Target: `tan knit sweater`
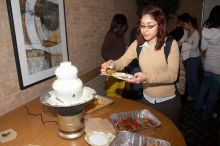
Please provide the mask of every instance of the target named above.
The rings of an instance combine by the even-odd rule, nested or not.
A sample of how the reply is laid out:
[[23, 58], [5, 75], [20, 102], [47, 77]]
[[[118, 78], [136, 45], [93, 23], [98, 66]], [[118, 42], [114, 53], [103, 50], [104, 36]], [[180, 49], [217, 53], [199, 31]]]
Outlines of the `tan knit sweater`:
[[[148, 77], [147, 82], [144, 83], [144, 93], [149, 96], [156, 98], [167, 97], [175, 95], [175, 89], [174, 82], [176, 81], [178, 73], [179, 63], [179, 50], [177, 42], [173, 40], [171, 47], [170, 53], [168, 57], [168, 64], [167, 64], [164, 53], [164, 47], [160, 48], [162, 49], [157, 51], [155, 49], [151, 48], [142, 48], [141, 52], [139, 56], [139, 62], [142, 72], [146, 73], [147, 77]], [[115, 61], [116, 65], [116, 70], [121, 70], [126, 66], [135, 58], [137, 58], [136, 48], [137, 46], [137, 41], [134, 41], [129, 47], [125, 54], [122, 57]]]

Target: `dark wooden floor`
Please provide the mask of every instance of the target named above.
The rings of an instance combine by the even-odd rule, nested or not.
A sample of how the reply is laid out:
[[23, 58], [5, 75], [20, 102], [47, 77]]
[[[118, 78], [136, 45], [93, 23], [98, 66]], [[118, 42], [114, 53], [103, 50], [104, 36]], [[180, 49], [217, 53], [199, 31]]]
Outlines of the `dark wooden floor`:
[[[220, 136], [220, 119], [218, 116], [218, 118], [214, 120], [210, 120], [206, 121], [201, 120], [198, 113], [194, 111], [194, 101], [188, 101], [187, 102], [186, 97], [181, 97], [182, 101], [182, 125], [180, 130], [184, 137], [187, 144], [187, 146], [220, 146], [219, 142], [220, 142], [219, 136]], [[131, 91], [123, 95], [125, 98], [128, 97], [138, 97], [138, 94], [136, 93], [132, 93]], [[220, 99], [217, 104], [217, 112], [220, 113]], [[135, 100], [134, 98], [132, 99]]]
[[[183, 104], [182, 113], [183, 113], [182, 118], [183, 118], [181, 131], [186, 141], [187, 145], [188, 146], [220, 146], [219, 141], [220, 122], [220, 118], [219, 117], [216, 119], [205, 121], [201, 120], [199, 115], [198, 113], [194, 111], [194, 101], [188, 101], [184, 100]], [[220, 103], [219, 101], [217, 106], [220, 107]], [[217, 110], [218, 113], [220, 113], [219, 108]]]

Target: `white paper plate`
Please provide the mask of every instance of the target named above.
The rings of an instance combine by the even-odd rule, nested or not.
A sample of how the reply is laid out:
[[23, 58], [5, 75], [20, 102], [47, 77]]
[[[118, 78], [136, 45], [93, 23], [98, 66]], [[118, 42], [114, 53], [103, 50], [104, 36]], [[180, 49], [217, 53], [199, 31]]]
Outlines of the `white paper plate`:
[[90, 145], [95, 146], [108, 146], [111, 142], [115, 136], [115, 135], [111, 133], [107, 133], [96, 131], [92, 131], [94, 132], [87, 133], [85, 137], [85, 139]]
[[112, 76], [118, 79], [125, 80], [131, 79], [135, 77], [134, 76], [130, 74], [117, 72], [116, 73], [112, 73]]

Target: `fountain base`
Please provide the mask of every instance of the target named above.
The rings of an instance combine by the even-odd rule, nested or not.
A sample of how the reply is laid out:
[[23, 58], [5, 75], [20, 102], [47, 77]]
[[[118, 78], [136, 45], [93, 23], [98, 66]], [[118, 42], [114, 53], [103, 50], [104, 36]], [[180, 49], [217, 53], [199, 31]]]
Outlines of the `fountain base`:
[[80, 137], [85, 133], [84, 128], [79, 130], [78, 130], [74, 132], [70, 132], [58, 131], [58, 135], [62, 138], [67, 139], [74, 139]]
[[74, 139], [79, 137], [83, 135], [84, 133], [85, 122], [84, 117], [84, 112], [81, 112], [81, 113], [71, 116], [67, 116], [59, 115], [57, 116], [58, 118], [59, 131], [58, 133], [60, 137], [67, 139]]

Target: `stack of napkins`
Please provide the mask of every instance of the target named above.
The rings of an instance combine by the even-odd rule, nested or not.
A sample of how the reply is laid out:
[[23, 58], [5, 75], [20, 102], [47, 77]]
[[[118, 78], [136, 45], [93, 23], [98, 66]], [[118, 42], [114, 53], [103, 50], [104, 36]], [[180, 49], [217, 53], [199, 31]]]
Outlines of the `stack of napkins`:
[[116, 133], [116, 132], [112, 124], [108, 119], [96, 118], [91, 118], [87, 120], [85, 124], [85, 132], [88, 133], [95, 131], [98, 131], [108, 133]]
[[16, 138], [17, 134], [17, 132], [12, 129], [10, 129], [0, 132], [0, 142], [3, 143], [10, 141]]

